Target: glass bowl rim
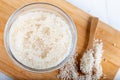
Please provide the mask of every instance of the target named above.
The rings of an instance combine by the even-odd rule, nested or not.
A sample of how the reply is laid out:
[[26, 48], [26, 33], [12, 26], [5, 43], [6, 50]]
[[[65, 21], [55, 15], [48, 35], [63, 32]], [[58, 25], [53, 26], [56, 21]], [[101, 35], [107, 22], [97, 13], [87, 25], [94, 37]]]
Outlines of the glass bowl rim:
[[[48, 72], [58, 69], [65, 64], [70, 57], [71, 55], [72, 57], [72, 53], [73, 55], [76, 47], [77, 39], [77, 31], [74, 23], [71, 18], [67, 13], [57, 6], [50, 3], [42, 2], [33, 2], [35, 3], [30, 3], [25, 5], [21, 7], [16, 10], [15, 9], [15, 13], [14, 11], [11, 16], [9, 18], [5, 26], [4, 33], [4, 45], [7, 52], [7, 53], [13, 61], [15, 64], [16, 62], [16, 65], [20, 66], [20, 67], [25, 69], [26, 70], [30, 71], [31, 72], [38, 72], [39, 73]], [[74, 42], [72, 42], [72, 48], [70, 49], [73, 49], [69, 52], [68, 56], [65, 57], [65, 59], [55, 66], [49, 68], [41, 69], [37, 69], [29, 67], [23, 64], [14, 57], [14, 55], [13, 55], [9, 45], [8, 36], [8, 34], [6, 33], [10, 26], [11, 21], [15, 15], [15, 14], [19, 13], [19, 11], [28, 6], [32, 5], [36, 5], [36, 4], [40, 5], [39, 4], [52, 6], [53, 7], [61, 11], [62, 13], [63, 14], [67, 17], [73, 30], [75, 35], [74, 36], [74, 40], [72, 39]]]

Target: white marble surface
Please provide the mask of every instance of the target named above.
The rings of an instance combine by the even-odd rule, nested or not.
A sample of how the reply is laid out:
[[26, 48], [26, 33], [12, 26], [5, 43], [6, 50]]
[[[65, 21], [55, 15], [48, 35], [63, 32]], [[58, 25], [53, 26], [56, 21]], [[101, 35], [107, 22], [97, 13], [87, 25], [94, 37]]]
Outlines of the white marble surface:
[[119, 69], [114, 79], [115, 80], [120, 80], [120, 69]]
[[1, 72], [0, 73], [0, 80], [11, 80], [13, 79], [9, 77]]
[[69, 2], [83, 10], [88, 13], [94, 16], [99, 17], [99, 19], [106, 23], [110, 25], [114, 28], [120, 31], [120, 8], [119, 10], [120, 4], [120, 0], [66, 0]]
[[[69, 2], [81, 9], [90, 14], [94, 16], [100, 17], [99, 18], [99, 19], [106, 23], [110, 25], [114, 28], [120, 31], [120, 8], [119, 10], [120, 6], [120, 0], [66, 0]], [[12, 80], [12, 79], [7, 77], [7, 76], [2, 73], [0, 73], [0, 80]], [[116, 75], [115, 79], [113, 80], [120, 80], [120, 69]]]

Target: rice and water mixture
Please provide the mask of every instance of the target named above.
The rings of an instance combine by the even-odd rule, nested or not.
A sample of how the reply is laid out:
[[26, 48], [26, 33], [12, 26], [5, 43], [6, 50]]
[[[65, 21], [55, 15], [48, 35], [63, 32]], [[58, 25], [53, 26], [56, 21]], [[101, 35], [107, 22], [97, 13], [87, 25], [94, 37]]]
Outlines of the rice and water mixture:
[[72, 37], [71, 34], [69, 27], [69, 26], [65, 20], [63, 18], [56, 14], [48, 11], [29, 11], [31, 12], [27, 12], [21, 15], [15, 20], [11, 26], [10, 34], [9, 35], [10, 47], [13, 54], [18, 61], [27, 66], [33, 68], [38, 69], [42, 69], [49, 68], [55, 66], [64, 60], [66, 56], [68, 56], [70, 50]]

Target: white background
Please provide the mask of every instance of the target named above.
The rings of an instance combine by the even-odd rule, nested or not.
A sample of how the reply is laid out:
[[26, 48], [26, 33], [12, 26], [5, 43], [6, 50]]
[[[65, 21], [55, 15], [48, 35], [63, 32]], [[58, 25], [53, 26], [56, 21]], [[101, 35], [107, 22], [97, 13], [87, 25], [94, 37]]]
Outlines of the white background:
[[[120, 0], [67, 0], [67, 1], [81, 9], [90, 14], [94, 16], [99, 17], [100, 20], [110, 25], [114, 28], [120, 31]], [[2, 73], [0, 73], [0, 80], [12, 80], [6, 76]], [[115, 80], [120, 80], [120, 69], [116, 75]]]
[[120, 0], [67, 0], [67, 1], [83, 10], [88, 13], [94, 16], [99, 17], [99, 19], [106, 23], [110, 25], [114, 28], [120, 31]]

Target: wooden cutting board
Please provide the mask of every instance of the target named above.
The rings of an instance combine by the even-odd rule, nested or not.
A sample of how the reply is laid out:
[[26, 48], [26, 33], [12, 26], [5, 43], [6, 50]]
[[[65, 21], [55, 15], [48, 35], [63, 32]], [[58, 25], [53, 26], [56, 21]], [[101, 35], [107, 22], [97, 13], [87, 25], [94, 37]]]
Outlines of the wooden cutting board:
[[[14, 64], [12, 60], [8, 56], [4, 47], [3, 34], [5, 25], [10, 15], [18, 8], [26, 4], [33, 2], [48, 2], [53, 4], [59, 7], [65, 11], [66, 13], [70, 15], [74, 22], [76, 26], [78, 34], [77, 51], [79, 54], [79, 58], [81, 57], [87, 45], [88, 38], [89, 32], [88, 32], [90, 20], [91, 15], [88, 14], [79, 9], [67, 2], [63, 0], [0, 0], [0, 71], [1, 71], [6, 74], [13, 78], [18, 80], [18, 79], [22, 80], [26, 79], [31, 80], [31, 79], [44, 80], [57, 80], [56, 76], [58, 72], [57, 70], [55, 71], [41, 74], [39, 73], [33, 73], [22, 69]], [[99, 27], [96, 34], [96, 38], [99, 38], [103, 40], [104, 46], [104, 51], [103, 58], [104, 58], [108, 61], [102, 61], [102, 65], [104, 74], [106, 74], [108, 78], [108, 80], [112, 80], [114, 77], [116, 73], [120, 66], [120, 32], [112, 28], [108, 25], [100, 21], [99, 20], [98, 27]], [[116, 46], [113, 45], [115, 42]]]

